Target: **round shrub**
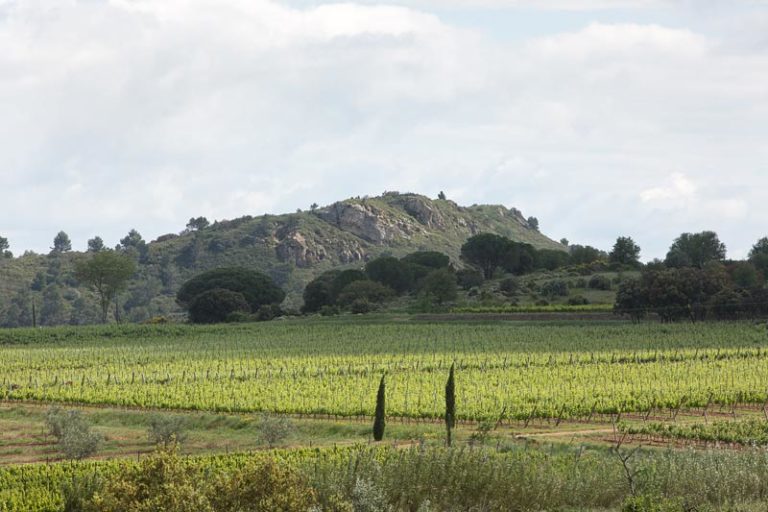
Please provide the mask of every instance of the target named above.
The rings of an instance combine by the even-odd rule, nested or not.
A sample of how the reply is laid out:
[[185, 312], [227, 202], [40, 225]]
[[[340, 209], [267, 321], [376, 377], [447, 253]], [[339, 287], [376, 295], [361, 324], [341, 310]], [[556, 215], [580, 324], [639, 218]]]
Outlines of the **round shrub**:
[[203, 292], [195, 297], [189, 307], [189, 312], [190, 320], [194, 323], [217, 323], [226, 321], [231, 314], [237, 312], [249, 313], [251, 309], [249, 304], [242, 293], [220, 288]]
[[591, 289], [607, 291], [607, 290], [611, 290], [612, 286], [611, 279], [603, 275], [595, 275], [590, 278], [587, 286]]
[[252, 310], [256, 311], [264, 304], [279, 304], [285, 299], [285, 292], [275, 284], [271, 278], [259, 272], [240, 267], [232, 267], [230, 268], [220, 268], [204, 272], [192, 278], [183, 285], [177, 294], [177, 300], [180, 305], [189, 308], [198, 296], [204, 292], [218, 289], [222, 289], [238, 293], [243, 297]]

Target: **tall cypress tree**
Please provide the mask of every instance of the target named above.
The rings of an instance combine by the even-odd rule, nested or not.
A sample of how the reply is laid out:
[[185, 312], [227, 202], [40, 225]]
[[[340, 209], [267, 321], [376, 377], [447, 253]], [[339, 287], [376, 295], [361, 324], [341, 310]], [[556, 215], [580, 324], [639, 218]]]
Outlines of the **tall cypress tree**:
[[445, 420], [447, 431], [447, 445], [451, 446], [452, 439], [451, 434], [456, 422], [455, 417], [456, 412], [455, 407], [455, 391], [454, 368], [454, 364], [452, 363], [445, 389], [445, 399], [446, 405]]
[[377, 394], [375, 414], [373, 429], [374, 441], [380, 441], [383, 439], [385, 427], [385, 375], [382, 375]]

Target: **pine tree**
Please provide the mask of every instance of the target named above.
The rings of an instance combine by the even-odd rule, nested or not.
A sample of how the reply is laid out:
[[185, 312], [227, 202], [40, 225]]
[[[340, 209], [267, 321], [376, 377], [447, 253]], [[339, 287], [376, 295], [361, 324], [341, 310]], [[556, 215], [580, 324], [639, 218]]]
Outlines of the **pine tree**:
[[447, 445], [451, 446], [452, 439], [451, 434], [456, 422], [455, 417], [456, 412], [455, 407], [455, 391], [454, 368], [454, 364], [452, 364], [449, 374], [445, 389], [445, 394], [446, 408], [445, 419], [447, 431]]
[[382, 376], [378, 390], [376, 402], [375, 417], [373, 428], [374, 441], [380, 441], [383, 439], [385, 427], [385, 377], [383, 374]]

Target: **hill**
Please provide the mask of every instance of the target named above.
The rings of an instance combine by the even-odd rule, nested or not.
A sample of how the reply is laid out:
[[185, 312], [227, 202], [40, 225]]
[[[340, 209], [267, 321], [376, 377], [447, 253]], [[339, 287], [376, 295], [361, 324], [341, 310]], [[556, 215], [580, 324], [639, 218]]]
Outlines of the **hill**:
[[[237, 219], [218, 221], [200, 229], [165, 235], [149, 243], [137, 238], [131, 242], [139, 263], [139, 270], [123, 300], [122, 308], [127, 319], [137, 321], [178, 311], [174, 301], [175, 292], [186, 279], [203, 270], [223, 266], [239, 265], [265, 272], [287, 291], [286, 307], [295, 308], [301, 306], [301, 294], [306, 283], [320, 273], [331, 268], [360, 266], [369, 259], [384, 254], [399, 256], [418, 250], [438, 250], [458, 261], [460, 247], [468, 237], [481, 232], [495, 233], [542, 248], [565, 250], [563, 246], [535, 230], [517, 209], [496, 205], [460, 206], [451, 200], [431, 199], [418, 194], [388, 192], [378, 197], [351, 198], [326, 206], [284, 215], [245, 216]], [[29, 254], [9, 260], [0, 260], [0, 312], [6, 311], [19, 292], [33, 286], [32, 296], [37, 295], [38, 308], [42, 306], [44, 291], [54, 284], [59, 288], [60, 297], [49, 290], [49, 302], [59, 302], [60, 318], [71, 318], [73, 310], [85, 308], [91, 297], [72, 277], [72, 265], [82, 253], [70, 252], [56, 256]]]

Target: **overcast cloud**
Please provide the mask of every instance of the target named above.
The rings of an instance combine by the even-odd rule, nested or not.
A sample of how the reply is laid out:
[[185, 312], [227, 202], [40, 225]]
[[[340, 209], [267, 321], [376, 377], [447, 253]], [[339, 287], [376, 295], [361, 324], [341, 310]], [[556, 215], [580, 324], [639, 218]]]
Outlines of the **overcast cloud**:
[[[83, 250], [87, 238], [100, 234], [111, 245], [134, 226], [148, 239], [182, 229], [189, 217], [203, 215], [215, 219], [289, 211], [352, 196], [399, 190], [436, 195], [441, 189], [459, 203], [502, 203], [538, 217], [545, 234], [608, 248], [617, 235], [631, 235], [643, 246], [645, 258], [662, 257], [671, 240], [683, 231], [717, 230], [733, 257], [743, 257], [757, 238], [768, 235], [768, 22], [765, 2], [705, 2], [710, 8], [694, 10], [686, 2], [628, 0], [608, 11], [601, 0], [542, 2], [533, 37], [504, 38], [505, 23], [513, 30], [523, 8], [530, 17], [533, 3], [507, 0], [433, 2], [361, 3], [237, 0], [0, 0], [0, 235], [8, 237], [15, 252], [47, 250], [55, 233], [63, 228]], [[493, 23], [455, 21], [493, 8]], [[575, 25], [564, 29], [560, 19], [575, 8], [583, 12]]]

